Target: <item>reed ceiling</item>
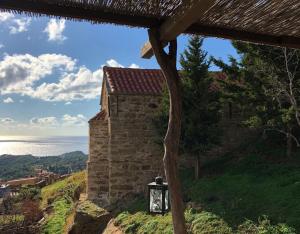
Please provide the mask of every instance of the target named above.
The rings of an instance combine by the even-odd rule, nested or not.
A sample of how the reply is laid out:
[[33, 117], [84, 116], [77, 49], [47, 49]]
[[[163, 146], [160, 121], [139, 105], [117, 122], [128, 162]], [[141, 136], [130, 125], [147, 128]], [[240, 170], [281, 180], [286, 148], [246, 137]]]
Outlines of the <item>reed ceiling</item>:
[[[184, 33], [199, 34], [234, 39], [239, 39], [251, 41], [259, 40], [271, 44], [276, 44], [291, 45], [296, 47], [300, 46], [300, 0], [226, 0], [215, 0], [213, 7], [209, 9], [206, 13], [199, 16], [199, 20], [186, 29]], [[0, 0], [0, 10], [18, 13], [23, 13], [33, 16], [47, 15], [52, 16], [61, 17], [74, 20], [82, 20], [94, 23], [109, 23], [144, 28], [159, 27], [167, 18], [171, 17], [180, 10], [184, 12], [184, 7], [198, 0]]]

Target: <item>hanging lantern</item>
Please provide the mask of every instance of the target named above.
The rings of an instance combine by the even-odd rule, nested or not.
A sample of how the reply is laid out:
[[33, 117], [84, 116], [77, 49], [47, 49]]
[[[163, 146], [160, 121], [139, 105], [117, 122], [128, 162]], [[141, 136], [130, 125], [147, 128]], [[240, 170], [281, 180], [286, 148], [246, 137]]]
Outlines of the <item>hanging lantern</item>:
[[169, 211], [170, 207], [169, 199], [168, 184], [163, 182], [163, 178], [161, 177], [156, 177], [154, 182], [148, 184], [148, 195], [149, 213], [156, 214], [162, 214], [162, 215]]

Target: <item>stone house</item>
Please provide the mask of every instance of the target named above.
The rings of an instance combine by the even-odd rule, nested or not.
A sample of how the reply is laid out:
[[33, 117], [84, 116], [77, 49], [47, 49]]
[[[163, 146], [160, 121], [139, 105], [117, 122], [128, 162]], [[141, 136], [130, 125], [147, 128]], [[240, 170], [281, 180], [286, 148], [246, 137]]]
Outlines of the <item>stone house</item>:
[[[151, 122], [160, 105], [164, 82], [164, 78], [161, 70], [150, 69], [115, 68], [109, 67], [103, 67], [104, 74], [103, 78], [101, 98], [100, 104], [101, 108], [100, 112], [89, 121], [89, 156], [87, 168], [88, 172], [87, 189], [88, 199], [92, 200], [103, 206], [114, 203], [128, 194], [145, 192], [147, 183], [154, 181], [152, 180], [158, 175], [164, 175], [163, 167], [162, 163], [163, 153], [162, 147], [157, 144], [155, 139], [157, 135]], [[243, 129], [236, 125], [240, 121], [236, 120], [239, 115], [233, 111], [232, 103], [223, 107], [223, 117], [221, 123], [224, 132], [223, 136], [224, 140], [222, 145], [213, 149], [209, 155], [203, 155], [202, 160], [223, 154], [224, 152], [229, 151], [240, 144], [242, 139], [241, 134], [245, 134]], [[194, 160], [189, 157], [180, 157], [180, 164], [191, 165], [195, 164]], [[227, 77], [223, 73], [217, 72], [213, 72], [214, 79], [224, 79]], [[213, 91], [220, 91], [216, 82], [212, 87]]]
[[162, 148], [155, 143], [155, 129], [151, 123], [153, 116], [160, 104], [164, 78], [161, 70], [103, 67], [104, 76], [102, 85], [101, 102], [100, 100], [101, 109], [99, 113], [89, 121], [89, 149], [87, 190], [88, 198], [102, 205], [106, 205], [111, 204], [130, 193], [139, 193], [145, 191], [147, 183], [152, 182], [157, 175], [163, 175], [162, 159], [163, 155]]

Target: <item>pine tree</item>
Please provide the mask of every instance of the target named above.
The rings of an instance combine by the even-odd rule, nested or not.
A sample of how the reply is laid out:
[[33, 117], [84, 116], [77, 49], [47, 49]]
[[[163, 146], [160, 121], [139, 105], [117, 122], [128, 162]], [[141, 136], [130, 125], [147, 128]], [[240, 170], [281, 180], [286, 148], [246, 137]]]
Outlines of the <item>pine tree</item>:
[[287, 156], [291, 156], [292, 144], [294, 141], [300, 147], [297, 137], [300, 125], [300, 108], [298, 107], [300, 86], [300, 50], [282, 48], [239, 42], [232, 42], [240, 57], [240, 61], [231, 58], [231, 64], [228, 65], [219, 60], [214, 60], [215, 64], [222, 68], [224, 72], [228, 75], [229, 81], [235, 82], [236, 86], [231, 86], [225, 83], [224, 88], [229, 96], [233, 97], [235, 103], [239, 103], [241, 109], [247, 112], [247, 117], [244, 121], [249, 127], [261, 129], [264, 134], [268, 132], [277, 132], [286, 139], [287, 152]]
[[[210, 62], [208, 61], [206, 52], [202, 50], [203, 39], [198, 36], [190, 37], [188, 48], [181, 54], [180, 62], [182, 69], [181, 73], [183, 94], [183, 115], [182, 119], [181, 150], [184, 154], [197, 158], [196, 175], [197, 179], [199, 177], [200, 157], [216, 145], [220, 143], [221, 130], [218, 124], [220, 120], [220, 93], [213, 90], [212, 88], [214, 81], [209, 71]], [[164, 91], [162, 110], [155, 122], [160, 135], [163, 136], [166, 130], [168, 115], [169, 104], [168, 101], [168, 93]]]

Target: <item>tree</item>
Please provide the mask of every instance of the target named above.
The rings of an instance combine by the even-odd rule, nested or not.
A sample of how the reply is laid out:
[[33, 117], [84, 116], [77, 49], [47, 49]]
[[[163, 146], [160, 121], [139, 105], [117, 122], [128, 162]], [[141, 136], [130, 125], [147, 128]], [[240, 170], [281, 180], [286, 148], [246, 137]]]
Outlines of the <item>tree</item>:
[[[225, 86], [228, 96], [234, 97], [235, 103], [239, 103], [240, 107], [247, 112], [247, 117], [244, 122], [249, 126], [259, 128], [265, 133], [270, 131], [279, 133], [286, 138], [287, 153], [288, 158], [291, 154], [292, 148], [292, 142], [295, 142], [297, 146], [300, 146], [297, 136], [300, 124], [299, 102], [300, 74], [300, 65], [300, 50], [275, 47], [238, 42], [233, 42], [233, 45], [241, 57], [240, 61], [230, 58], [231, 64], [228, 65], [219, 60], [214, 60], [215, 64], [221, 67], [227, 74], [230, 80]], [[235, 84], [235, 88], [232, 86], [226, 86], [230, 82]]]
[[[220, 120], [220, 111], [221, 107], [220, 102], [220, 92], [213, 89], [214, 81], [209, 71], [210, 62], [207, 59], [207, 53], [202, 50], [203, 39], [198, 36], [194, 36], [190, 38], [188, 47], [183, 53], [180, 58], [180, 62], [182, 69], [181, 73], [182, 81], [183, 105], [182, 127], [181, 132], [180, 147], [183, 152], [196, 158], [197, 162], [195, 173], [196, 178], [199, 178], [200, 157], [216, 145], [220, 143], [220, 128], [218, 124]], [[155, 124], [160, 135], [163, 136], [167, 124], [169, 104], [168, 93], [164, 92], [161, 111], [156, 119]]]
[[177, 55], [177, 41], [175, 40], [169, 42], [169, 51], [165, 53], [164, 47], [160, 39], [159, 31], [154, 28], [148, 30], [150, 43], [151, 43], [154, 54], [163, 72], [168, 88], [170, 100], [169, 117], [168, 128], [164, 140], [164, 147], [165, 151], [163, 161], [166, 176], [169, 187], [172, 218], [173, 225], [175, 234], [187, 234], [184, 213], [184, 207], [178, 170], [178, 155], [181, 130], [182, 105], [181, 86], [181, 81], [176, 67]]

